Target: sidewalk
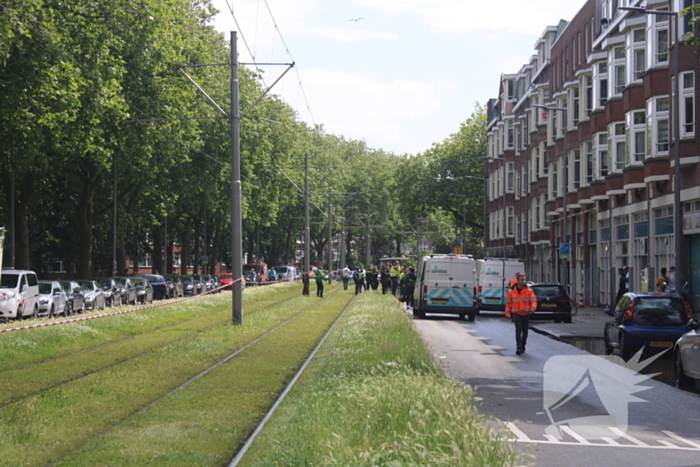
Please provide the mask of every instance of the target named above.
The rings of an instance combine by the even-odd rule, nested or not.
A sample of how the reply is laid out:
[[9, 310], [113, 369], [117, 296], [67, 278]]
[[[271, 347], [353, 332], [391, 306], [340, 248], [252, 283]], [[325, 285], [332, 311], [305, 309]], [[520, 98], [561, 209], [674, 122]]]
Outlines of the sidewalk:
[[576, 315], [572, 317], [572, 323], [554, 323], [551, 321], [530, 321], [530, 328], [535, 331], [548, 335], [556, 339], [562, 340], [582, 338], [602, 338], [603, 334], [604, 324], [612, 318], [603, 312], [603, 308], [591, 308], [579, 308]]

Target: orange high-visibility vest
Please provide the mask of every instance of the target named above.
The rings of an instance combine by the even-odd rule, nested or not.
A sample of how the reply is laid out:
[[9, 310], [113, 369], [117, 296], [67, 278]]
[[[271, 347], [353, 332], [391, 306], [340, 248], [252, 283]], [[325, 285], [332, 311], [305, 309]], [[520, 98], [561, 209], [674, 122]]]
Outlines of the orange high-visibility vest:
[[510, 318], [512, 313], [523, 315], [529, 314], [535, 311], [537, 307], [537, 300], [535, 295], [531, 288], [524, 286], [519, 292], [516, 285], [509, 290], [506, 300], [505, 317]]

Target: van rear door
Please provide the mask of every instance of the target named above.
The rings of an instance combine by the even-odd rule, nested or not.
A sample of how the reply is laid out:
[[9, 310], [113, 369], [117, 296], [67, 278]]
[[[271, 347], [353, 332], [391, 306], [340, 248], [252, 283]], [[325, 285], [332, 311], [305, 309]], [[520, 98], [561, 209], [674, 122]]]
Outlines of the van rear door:
[[507, 287], [507, 282], [504, 286], [503, 275], [504, 266], [502, 261], [486, 261], [482, 267], [481, 276], [481, 283], [482, 291], [481, 302], [486, 305], [505, 305], [505, 300], [504, 287]]
[[456, 306], [474, 307], [474, 290], [475, 286], [474, 279], [474, 264], [472, 260], [464, 258], [456, 258], [452, 260], [452, 277], [451, 284], [452, 294], [456, 302]]
[[450, 306], [450, 298], [444, 294], [451, 289], [452, 273], [452, 262], [447, 258], [431, 258], [426, 265], [425, 272], [426, 276], [425, 283], [427, 286], [427, 305], [432, 306]]

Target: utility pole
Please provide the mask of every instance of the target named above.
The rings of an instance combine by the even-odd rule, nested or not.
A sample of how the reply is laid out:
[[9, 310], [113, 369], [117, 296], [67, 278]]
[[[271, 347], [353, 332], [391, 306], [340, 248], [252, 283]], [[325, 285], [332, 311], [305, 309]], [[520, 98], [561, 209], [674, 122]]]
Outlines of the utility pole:
[[305, 189], [304, 212], [305, 219], [304, 240], [304, 273], [310, 273], [310, 246], [309, 203], [310, 192], [309, 189], [309, 155], [307, 151], [305, 154]]
[[242, 198], [240, 164], [240, 125], [239, 102], [239, 93], [237, 49], [237, 33], [233, 30], [230, 37], [231, 61], [231, 108], [230, 112], [231, 132], [231, 150], [232, 162], [231, 205], [232, 277], [233, 281], [232, 289], [233, 323], [243, 325], [243, 316], [242, 251]]
[[332, 250], [332, 213], [331, 192], [329, 187], [328, 196], [328, 283], [331, 284], [331, 273], [333, 269]]

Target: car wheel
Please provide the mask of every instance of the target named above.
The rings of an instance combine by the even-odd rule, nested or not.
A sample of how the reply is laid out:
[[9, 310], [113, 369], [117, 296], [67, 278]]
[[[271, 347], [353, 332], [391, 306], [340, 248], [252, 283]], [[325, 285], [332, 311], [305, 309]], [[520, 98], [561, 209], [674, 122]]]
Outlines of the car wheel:
[[603, 337], [604, 343], [604, 349], [605, 355], [612, 355], [614, 351], [613, 347], [610, 344], [608, 340], [606, 335], [604, 333], [604, 339]]
[[475, 321], [475, 319], [476, 313], [471, 313], [467, 315], [467, 320], [471, 322]]
[[35, 305], [32, 315], [32, 318], [37, 319], [39, 315], [38, 314], [38, 306]]
[[425, 318], [425, 313], [423, 312], [419, 309], [414, 308], [413, 311], [413, 316], [416, 318], [422, 319]]
[[564, 324], [565, 323], [570, 324], [572, 323], [572, 319], [570, 316], [563, 319]]
[[21, 306], [19, 306], [17, 310], [15, 319], [17, 320], [21, 320], [23, 319], [22, 310]]
[[689, 377], [685, 375], [683, 367], [681, 355], [678, 348], [674, 354], [674, 374], [676, 383], [676, 387], [681, 389], [686, 388], [690, 385], [691, 382]]
[[54, 317], [55, 309], [54, 310], [54, 305], [52, 304], [49, 310], [48, 316], [51, 318]]

